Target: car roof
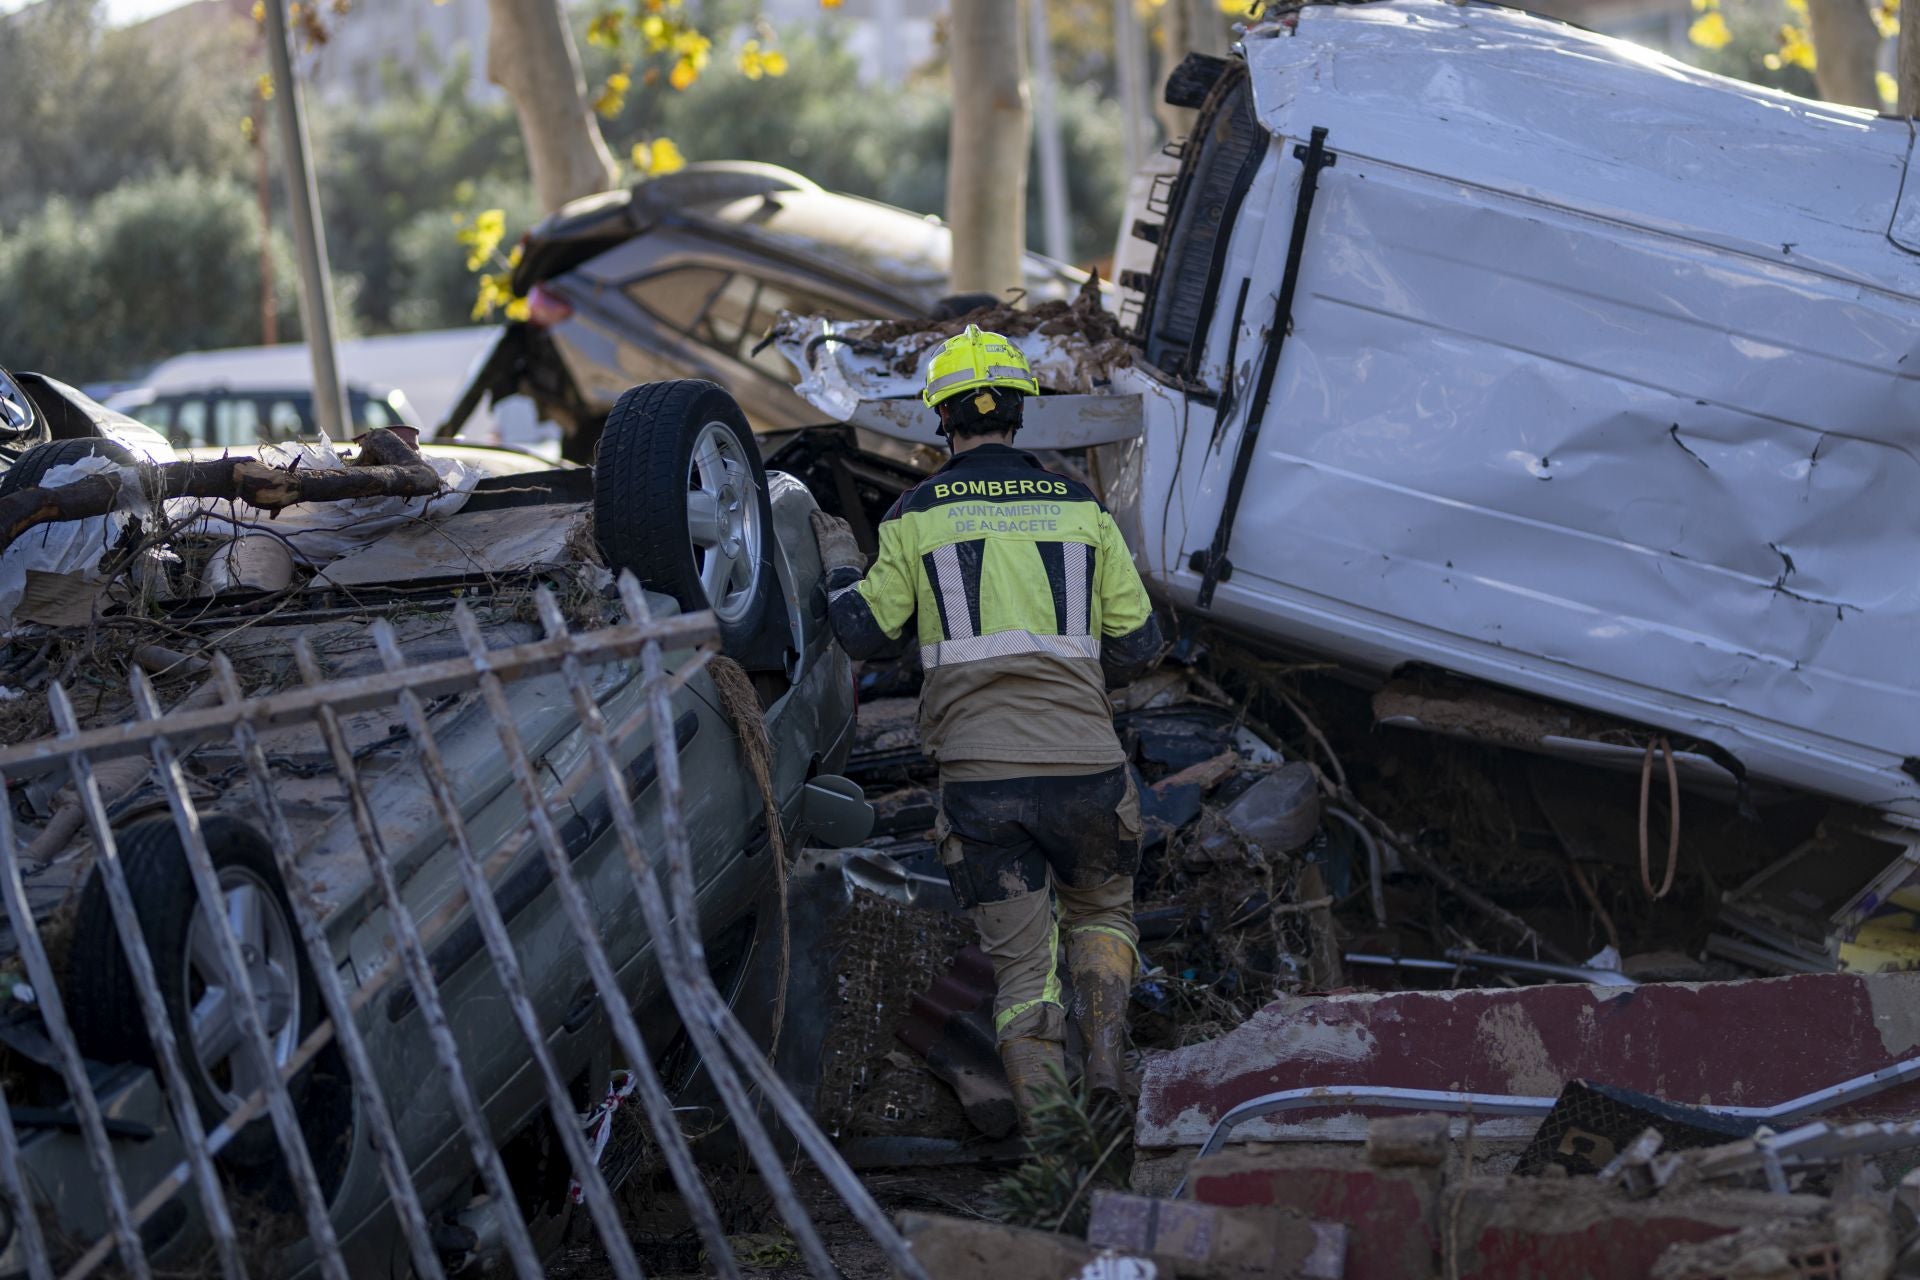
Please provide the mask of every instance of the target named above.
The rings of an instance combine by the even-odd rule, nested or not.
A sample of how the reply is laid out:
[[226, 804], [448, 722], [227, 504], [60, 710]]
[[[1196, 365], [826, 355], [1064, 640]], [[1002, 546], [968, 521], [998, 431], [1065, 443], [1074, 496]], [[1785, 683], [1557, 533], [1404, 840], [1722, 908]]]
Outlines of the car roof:
[[[144, 404], [158, 399], [229, 395], [256, 397], [270, 396], [312, 398], [312, 386], [289, 383], [282, 379], [218, 376], [211, 376], [202, 382], [170, 385], [163, 388], [141, 385], [114, 393], [113, 400]], [[344, 386], [350, 396], [383, 399], [392, 394], [393, 388], [382, 388], [348, 381]]]
[[[673, 223], [772, 257], [781, 257], [923, 308], [949, 292], [951, 232], [940, 219], [865, 198], [828, 191], [798, 173], [770, 165], [738, 161], [691, 165], [678, 173], [570, 203], [532, 231], [530, 256], [544, 248], [554, 254], [552, 274], [626, 240]], [[1085, 279], [1078, 271], [1035, 254], [1027, 254], [1025, 272], [1030, 289], [1065, 294]], [[581, 250], [562, 256], [561, 241], [575, 241]], [[528, 274], [545, 279], [548, 272], [535, 268]]]

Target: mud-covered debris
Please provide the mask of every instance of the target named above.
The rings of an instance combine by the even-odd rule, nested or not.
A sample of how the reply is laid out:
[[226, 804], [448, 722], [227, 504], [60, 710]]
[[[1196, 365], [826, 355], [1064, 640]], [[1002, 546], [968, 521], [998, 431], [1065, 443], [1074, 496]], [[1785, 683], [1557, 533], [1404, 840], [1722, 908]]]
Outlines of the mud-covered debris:
[[1372, 1164], [1384, 1167], [1401, 1166], [1437, 1167], [1445, 1162], [1450, 1143], [1450, 1123], [1446, 1117], [1437, 1114], [1374, 1117], [1368, 1124], [1366, 1140], [1367, 1157]]
[[1299, 1210], [1258, 1206], [1235, 1208], [1160, 1199], [1104, 1189], [1095, 1194], [1087, 1236], [1090, 1244], [1134, 1253], [1151, 1254], [1170, 1263], [1172, 1275], [1203, 1280], [1266, 1280], [1270, 1277], [1338, 1278], [1344, 1274], [1347, 1229], [1339, 1223], [1316, 1222]]
[[1319, 830], [1321, 818], [1320, 790], [1316, 775], [1310, 765], [1296, 761], [1259, 780], [1223, 811], [1223, 819], [1244, 839], [1270, 853], [1290, 853], [1305, 846]]
[[881, 322], [859, 335], [864, 341], [894, 347], [893, 370], [903, 375], [914, 373], [921, 356], [929, 347], [964, 332], [969, 325], [1015, 338], [1037, 333], [1048, 336], [1077, 336], [1091, 346], [1091, 362], [1116, 367], [1131, 362], [1132, 347], [1116, 316], [1104, 308], [1098, 274], [1091, 275], [1071, 303], [1052, 299], [1024, 309], [1005, 304], [979, 308], [956, 317], [941, 319], [910, 319]]

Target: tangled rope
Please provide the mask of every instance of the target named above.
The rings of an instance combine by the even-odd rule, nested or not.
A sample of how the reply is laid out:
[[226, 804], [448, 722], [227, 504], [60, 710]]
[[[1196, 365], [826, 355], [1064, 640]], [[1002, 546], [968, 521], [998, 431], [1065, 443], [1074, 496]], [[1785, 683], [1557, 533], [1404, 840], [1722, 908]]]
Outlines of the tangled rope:
[[770, 1061], [777, 1048], [783, 1024], [790, 963], [790, 940], [788, 872], [784, 827], [771, 776], [771, 748], [762, 709], [750, 678], [738, 662], [718, 655], [708, 664], [724, 709], [736, 732], [746, 764], [760, 792], [771, 853], [775, 862], [779, 912], [778, 969], [768, 1053]]

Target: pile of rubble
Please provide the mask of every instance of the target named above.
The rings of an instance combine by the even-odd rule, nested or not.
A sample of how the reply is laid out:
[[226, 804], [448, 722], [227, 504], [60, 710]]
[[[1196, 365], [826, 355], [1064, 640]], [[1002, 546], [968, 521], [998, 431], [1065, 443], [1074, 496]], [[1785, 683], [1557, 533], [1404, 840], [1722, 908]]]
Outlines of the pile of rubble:
[[[1654, 786], [1641, 809], [1639, 777], [1568, 764], [1539, 752], [1523, 708], [1469, 699], [1439, 679], [1364, 692], [1317, 670], [1277, 667], [1211, 636], [1185, 636], [1159, 670], [1114, 695], [1116, 723], [1136, 776], [1147, 833], [1136, 895], [1143, 964], [1131, 1014], [1142, 1086], [1129, 1187], [1088, 1176], [1085, 1236], [909, 1213], [901, 1222], [929, 1276], [1005, 1275], [1714, 1277], [1890, 1275], [1903, 1244], [1920, 1232], [1920, 1175], [1903, 1178], [1920, 1141], [1910, 1117], [1920, 1068], [1920, 976], [1843, 973], [1805, 937], [1794, 942], [1816, 972], [1780, 976], [1785, 949], [1725, 947], [1727, 891], [1770, 876], [1834, 818], [1816, 805], [1768, 802], [1763, 821], [1744, 799]], [[859, 740], [850, 768], [880, 813], [867, 849], [812, 855], [796, 880], [835, 956], [867, 956], [822, 990], [824, 1058], [816, 1109], [857, 1168], [968, 1162], [1001, 1166], [1025, 1157], [990, 1032], [993, 975], [961, 922], [932, 846], [938, 783], [916, 744], [911, 664], [864, 673]], [[1634, 822], [1653, 831], [1651, 876], [1637, 866]], [[1677, 808], [1686, 816], [1671, 852], [1662, 847]], [[1431, 731], [1472, 714], [1474, 733]], [[1677, 869], [1661, 893], [1663, 856]]]

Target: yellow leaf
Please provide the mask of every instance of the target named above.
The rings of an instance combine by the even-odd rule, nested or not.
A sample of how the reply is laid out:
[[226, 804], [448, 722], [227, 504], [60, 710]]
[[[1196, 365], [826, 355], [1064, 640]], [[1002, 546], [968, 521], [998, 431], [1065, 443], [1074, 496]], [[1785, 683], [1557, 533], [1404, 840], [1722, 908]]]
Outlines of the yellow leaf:
[[747, 40], [738, 54], [738, 66], [743, 75], [750, 80], [757, 80], [765, 76], [780, 77], [788, 70], [788, 62], [784, 54], [776, 50], [764, 50], [758, 40]]
[[494, 254], [505, 234], [504, 210], [490, 209], [477, 214], [471, 223], [456, 232], [456, 239], [468, 248], [467, 267], [469, 271], [479, 271]]
[[619, 11], [607, 10], [598, 14], [590, 21], [586, 35], [588, 43], [597, 47], [612, 49], [617, 47], [622, 19]]
[[1778, 56], [1785, 63], [1801, 67], [1812, 72], [1817, 64], [1816, 50], [1805, 30], [1791, 25], [1783, 25], [1780, 30], [1781, 45]]
[[675, 35], [672, 43], [674, 51], [683, 57], [698, 60], [704, 66], [712, 41], [702, 34], [689, 28], [682, 30]]
[[649, 176], [660, 176], [682, 170], [686, 165], [686, 159], [677, 146], [670, 138], [656, 138], [652, 145], [650, 161], [647, 169]]
[[1731, 42], [1732, 34], [1722, 14], [1716, 10], [1708, 12], [1694, 22], [1689, 29], [1689, 38], [1692, 43], [1705, 49], [1716, 50], [1723, 48]]
[[656, 14], [647, 16], [639, 23], [639, 31], [648, 52], [660, 52], [667, 48], [672, 38], [672, 32], [666, 20]]
[[624, 71], [616, 71], [608, 76], [604, 86], [591, 104], [596, 113], [604, 117], [616, 116], [624, 107], [626, 95], [631, 86], [631, 77]]
[[1885, 72], [1876, 72], [1876, 85], [1881, 102], [1889, 107], [1895, 106], [1898, 96], [1898, 87], [1894, 77]]
[[686, 159], [674, 142], [667, 138], [658, 138], [651, 143], [641, 142], [633, 145], [630, 155], [633, 166], [638, 173], [646, 177], [656, 177], [675, 172], [685, 167]]
[[698, 77], [699, 71], [691, 59], [683, 57], [674, 64], [668, 81], [675, 90], [683, 90], [690, 86]]

